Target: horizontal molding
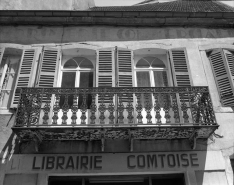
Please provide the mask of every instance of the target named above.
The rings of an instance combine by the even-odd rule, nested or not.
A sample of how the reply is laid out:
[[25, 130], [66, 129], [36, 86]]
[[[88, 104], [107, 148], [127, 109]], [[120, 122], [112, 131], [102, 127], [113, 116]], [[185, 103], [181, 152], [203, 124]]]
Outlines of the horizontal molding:
[[150, 27], [165, 26], [181, 26], [204, 27], [217, 27], [234, 28], [234, 18], [227, 19], [207, 18], [199, 18], [177, 17], [172, 17], [152, 18], [152, 19], [144, 17], [139, 17], [135, 18], [131, 17], [101, 17], [95, 16], [91, 17], [66, 17], [48, 16], [44, 17], [40, 16], [0, 16], [0, 25], [45, 25], [54, 26], [61, 25], [65, 26], [84, 25], [99, 25], [122, 26], [146, 26]]

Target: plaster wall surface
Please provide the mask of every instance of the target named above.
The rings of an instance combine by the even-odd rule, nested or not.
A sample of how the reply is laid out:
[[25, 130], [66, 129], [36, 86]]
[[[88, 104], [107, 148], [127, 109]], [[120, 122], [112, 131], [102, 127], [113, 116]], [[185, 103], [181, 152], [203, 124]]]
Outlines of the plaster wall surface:
[[29, 0], [16, 0], [18, 1], [12, 0], [1, 0], [0, 6], [0, 10], [85, 10], [95, 6], [94, 0], [39, 0], [35, 1]]

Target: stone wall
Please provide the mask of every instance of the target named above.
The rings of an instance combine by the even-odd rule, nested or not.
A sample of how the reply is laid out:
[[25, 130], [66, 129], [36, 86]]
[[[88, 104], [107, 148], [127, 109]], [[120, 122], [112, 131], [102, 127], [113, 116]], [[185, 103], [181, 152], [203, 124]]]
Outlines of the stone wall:
[[12, 0], [1, 0], [0, 6], [0, 10], [85, 10], [95, 6], [94, 0], [38, 0], [34, 1], [30, 0], [16, 0], [18, 1]]

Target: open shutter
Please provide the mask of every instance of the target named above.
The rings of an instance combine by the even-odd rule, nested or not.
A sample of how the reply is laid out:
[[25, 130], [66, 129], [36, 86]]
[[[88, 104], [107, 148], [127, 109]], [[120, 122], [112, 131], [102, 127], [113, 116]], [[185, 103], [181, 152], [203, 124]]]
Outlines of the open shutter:
[[132, 65], [133, 58], [132, 51], [127, 49], [122, 49], [118, 48], [117, 53], [117, 73], [118, 87], [133, 87], [133, 63]]
[[115, 85], [115, 74], [114, 55], [114, 48], [107, 48], [109, 49], [105, 49], [99, 50], [97, 52], [97, 64], [96, 68], [97, 80], [97, 87], [114, 87]]
[[[3, 69], [1, 66], [2, 60], [4, 53], [5, 48], [0, 48], [0, 73], [1, 77], [0, 75], [0, 81], [1, 81]], [[0, 89], [2, 87], [2, 83], [0, 83]]]
[[[117, 83], [116, 83], [118, 87], [133, 87], [133, 53], [132, 51], [127, 49], [117, 48]], [[125, 95], [122, 97], [122, 101], [127, 102], [129, 101], [129, 97]]]
[[234, 83], [234, 54], [231, 52], [227, 50], [223, 50], [224, 54], [225, 55], [228, 66], [230, 73], [232, 83]]
[[35, 79], [37, 64], [38, 57], [41, 50], [38, 48], [36, 49], [25, 49], [22, 56], [18, 73], [18, 76], [16, 82], [16, 87], [15, 92], [13, 97], [13, 101], [12, 105], [13, 107], [17, 105], [18, 103], [20, 92], [20, 88], [25, 87], [33, 87]]
[[0, 65], [2, 60], [2, 59], [4, 52], [5, 48], [0, 48]]
[[60, 49], [58, 48], [44, 48], [42, 55], [40, 67], [40, 69], [37, 82], [36, 85], [36, 87], [46, 88], [50, 88], [55, 87], [57, 83], [57, 79], [56, 75], [58, 71], [58, 67], [60, 54]]
[[[216, 49], [209, 53], [209, 56], [208, 56], [211, 63], [212, 68], [215, 78], [216, 83], [218, 88], [221, 99], [222, 102], [224, 106], [234, 106], [234, 98], [233, 94], [234, 90], [233, 82], [233, 78], [232, 78], [230, 69], [233, 69], [233, 65], [231, 64], [230, 64], [233, 59], [233, 56], [230, 55], [232, 54], [226, 51], [225, 52], [227, 59], [227, 62], [222, 50], [223, 49]], [[229, 63], [227, 63], [228, 60]]]
[[173, 78], [175, 86], [181, 87], [186, 86], [191, 86], [191, 80], [188, 68], [188, 61], [185, 49], [183, 48], [179, 48], [181, 49], [172, 49], [169, 51], [170, 55], [172, 71], [173, 75]]

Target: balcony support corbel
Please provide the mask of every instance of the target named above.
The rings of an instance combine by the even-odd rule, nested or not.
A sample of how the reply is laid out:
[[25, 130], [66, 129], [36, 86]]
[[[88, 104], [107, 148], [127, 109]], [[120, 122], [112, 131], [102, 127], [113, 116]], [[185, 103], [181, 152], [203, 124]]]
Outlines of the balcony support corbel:
[[105, 143], [105, 139], [104, 135], [105, 135], [104, 131], [102, 129], [101, 138], [101, 151], [104, 152]]
[[129, 130], [129, 146], [130, 152], [133, 152], [133, 143], [134, 141], [133, 136], [131, 130]]
[[189, 141], [191, 148], [192, 149], [194, 150], [196, 147], [196, 141], [198, 137], [197, 130], [195, 130], [193, 134], [190, 136]]

